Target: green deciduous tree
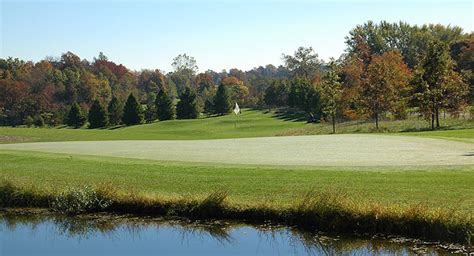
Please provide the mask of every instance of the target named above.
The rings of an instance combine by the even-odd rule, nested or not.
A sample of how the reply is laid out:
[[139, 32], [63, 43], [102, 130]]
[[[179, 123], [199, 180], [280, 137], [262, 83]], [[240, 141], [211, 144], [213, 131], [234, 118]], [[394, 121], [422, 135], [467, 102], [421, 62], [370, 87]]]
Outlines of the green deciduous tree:
[[333, 133], [335, 133], [336, 116], [340, 109], [340, 105], [343, 91], [337, 69], [337, 64], [332, 60], [329, 66], [329, 70], [326, 73], [323, 78], [323, 82], [321, 83], [320, 90], [322, 102], [322, 107], [323, 113], [331, 118], [332, 123]]
[[167, 93], [162, 90], [160, 90], [156, 98], [155, 104], [157, 117], [160, 121], [169, 120], [174, 119], [175, 113], [175, 107], [173, 103], [173, 100], [169, 97]]
[[271, 84], [265, 91], [264, 100], [266, 105], [270, 106], [279, 107], [285, 106], [288, 102], [289, 87], [286, 80], [274, 80]]
[[93, 103], [89, 111], [88, 118], [89, 124], [89, 128], [93, 129], [95, 128], [104, 127], [108, 125], [108, 114], [105, 108], [97, 98]]
[[466, 100], [468, 92], [468, 87], [459, 74], [453, 70], [453, 63], [448, 51], [447, 45], [440, 41], [433, 41], [429, 43], [427, 52], [416, 69], [414, 78], [412, 82], [414, 89], [413, 98], [420, 110], [431, 122], [431, 129], [440, 128], [439, 119], [439, 113], [441, 108], [448, 107], [453, 111], [461, 107]]
[[71, 105], [71, 106], [69, 111], [66, 117], [65, 123], [69, 126], [73, 127], [78, 128], [84, 125], [86, 120], [86, 119], [79, 105], [75, 102]]
[[196, 96], [195, 92], [190, 88], [186, 87], [180, 98], [180, 100], [177, 104], [176, 110], [178, 119], [193, 119], [197, 118], [199, 114], [197, 105]]
[[125, 125], [134, 125], [143, 123], [144, 119], [144, 112], [142, 107], [136, 98], [133, 94], [130, 94], [128, 98], [124, 107], [122, 120]]
[[299, 47], [295, 52], [293, 56], [283, 54], [282, 58], [293, 79], [298, 78], [305, 79], [311, 81], [320, 70], [321, 62], [318, 58], [318, 55], [314, 51], [312, 47], [304, 48], [306, 47]]
[[213, 102], [215, 113], [221, 115], [227, 114], [231, 112], [232, 108], [232, 104], [230, 99], [230, 95], [226, 85], [222, 84], [220, 84], [218, 88]]

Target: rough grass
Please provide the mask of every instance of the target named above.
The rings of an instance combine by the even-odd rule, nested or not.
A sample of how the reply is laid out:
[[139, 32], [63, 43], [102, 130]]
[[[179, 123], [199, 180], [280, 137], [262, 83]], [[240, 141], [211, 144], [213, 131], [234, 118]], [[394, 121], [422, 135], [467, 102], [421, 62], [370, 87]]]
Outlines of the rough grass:
[[[0, 207], [43, 207], [70, 214], [104, 211], [123, 213], [148, 214], [170, 216], [180, 216], [192, 219], [225, 219], [256, 222], [270, 221], [299, 227], [303, 229], [345, 233], [377, 233], [401, 235], [450, 242], [457, 242], [470, 245], [473, 241], [474, 225], [472, 217], [464, 212], [452, 209], [430, 208], [420, 204], [405, 206], [375, 204], [353, 199], [337, 191], [329, 191], [319, 192], [309, 191], [299, 198], [295, 198], [292, 204], [281, 206], [275, 204], [243, 205], [227, 201], [227, 192], [223, 190], [215, 191], [204, 197], [160, 197], [113, 189], [108, 185], [102, 185], [93, 189], [87, 188], [70, 188], [66, 191], [56, 190], [44, 191], [31, 184], [14, 183], [10, 180], [0, 183]], [[58, 207], [59, 200], [62, 205]], [[84, 203], [84, 197], [88, 202]]]
[[[232, 115], [204, 118], [193, 120], [176, 120], [160, 122], [129, 127], [115, 127], [104, 129], [75, 129], [63, 127], [51, 128], [22, 128], [0, 127], [0, 143], [10, 143], [40, 141], [75, 141], [118, 140], [188, 140], [207, 139], [240, 138], [289, 135], [315, 135], [332, 133], [332, 127], [330, 123], [306, 124], [304, 116], [298, 115], [294, 116], [292, 113], [244, 109], [241, 116]], [[426, 120], [416, 117], [412, 117], [406, 120], [399, 121], [381, 120], [379, 130], [375, 130], [372, 120], [362, 121], [350, 121], [337, 124], [337, 133], [408, 133], [424, 130], [423, 134], [429, 136], [431, 131], [425, 131], [430, 127]], [[443, 129], [469, 129], [469, 133], [474, 134], [474, 121], [464, 118], [455, 118], [447, 117], [440, 120]]]

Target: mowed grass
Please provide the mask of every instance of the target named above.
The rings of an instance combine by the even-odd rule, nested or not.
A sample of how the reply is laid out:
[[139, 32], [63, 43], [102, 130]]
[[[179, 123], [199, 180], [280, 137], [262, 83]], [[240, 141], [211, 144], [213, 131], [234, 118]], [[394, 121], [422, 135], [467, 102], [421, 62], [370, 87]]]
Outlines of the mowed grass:
[[119, 158], [13, 151], [0, 151], [0, 178], [32, 184], [46, 190], [58, 191], [71, 187], [109, 183], [121, 190], [148, 194], [150, 196], [178, 196], [188, 197], [203, 196], [217, 190], [227, 190], [231, 202], [242, 205], [270, 204], [278, 206], [290, 204], [310, 190], [323, 191], [343, 191], [352, 199], [387, 204], [399, 204], [403, 205], [420, 204], [430, 207], [453, 208], [468, 212], [474, 213], [474, 166], [457, 167], [403, 168], [391, 167], [379, 168], [375, 167], [343, 168], [285, 168], [262, 166], [243, 166], [177, 163]]
[[159, 140], [145, 141], [141, 140], [51, 142], [23, 143], [0, 145], [0, 149], [31, 151], [103, 156], [169, 161], [204, 163], [214, 164], [253, 165], [265, 165], [288, 166], [294, 168], [302, 166], [336, 166], [340, 167], [371, 166], [379, 167], [390, 166], [445, 166], [468, 165], [474, 166], [474, 148], [471, 144], [440, 139], [422, 138], [407, 136], [392, 136], [369, 134], [339, 134], [335, 135], [297, 136], [229, 139], [203, 140]]
[[244, 109], [241, 115], [230, 115], [214, 117], [209, 117], [192, 120], [173, 120], [140, 125], [128, 127], [117, 127], [106, 129], [73, 129], [64, 127], [60, 128], [18, 128], [0, 127], [0, 143], [30, 142], [33, 141], [85, 141], [108, 140], [187, 140], [208, 139], [254, 137], [274, 136], [283, 131], [290, 129], [304, 127], [306, 124], [300, 121], [286, 121], [280, 118], [276, 118], [274, 113], [270, 112], [264, 112], [256, 110]]
[[[316, 124], [308, 124], [304, 121], [304, 116], [281, 112], [244, 109], [242, 115], [236, 116], [232, 114], [224, 116], [202, 118], [194, 120], [172, 120], [128, 127], [115, 127], [104, 129], [74, 129], [65, 127], [47, 128], [22, 128], [0, 127], [0, 143], [38, 142], [55, 141], [142, 140], [191, 140], [237, 138], [301, 135], [312, 135], [329, 134], [333, 131], [331, 125], [324, 122]], [[396, 121], [381, 120], [380, 129], [375, 131], [373, 121], [350, 121], [337, 124], [336, 132], [345, 134], [354, 133], [384, 133], [408, 135], [444, 137], [474, 143], [474, 121], [463, 118], [444, 118], [440, 120], [442, 127], [445, 131], [426, 131], [429, 127], [429, 122], [417, 117], [412, 117], [406, 120]]]

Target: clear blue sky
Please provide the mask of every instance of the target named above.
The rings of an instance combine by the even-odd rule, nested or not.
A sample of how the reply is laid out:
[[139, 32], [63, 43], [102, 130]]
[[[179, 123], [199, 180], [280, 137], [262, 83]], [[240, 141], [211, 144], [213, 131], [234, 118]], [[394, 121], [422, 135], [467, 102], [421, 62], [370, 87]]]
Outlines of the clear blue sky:
[[71, 51], [91, 61], [101, 51], [113, 61], [123, 64], [132, 69], [157, 68], [171, 72], [171, 59], [181, 53], [186, 53], [196, 58], [200, 71], [211, 69], [218, 71], [231, 68], [249, 69], [270, 63], [276, 65], [281, 64], [281, 53], [291, 53], [299, 46], [312, 46], [321, 58], [338, 57], [345, 50], [344, 39], [350, 29], [369, 20], [378, 21], [385, 20], [393, 22], [402, 20], [414, 24], [436, 23], [458, 25], [468, 32], [473, 31], [473, 2], [455, 0], [449, 1], [435, 0], [411, 1], [407, 0], [391, 1], [364, 0], [360, 1], [339, 0], [333, 1], [171, 1], [82, 1], [78, 0], [50, 1], [0, 0], [1, 44], [0, 51], [2, 59], [9, 56], [36, 61], [48, 56], [60, 56], [62, 52]]

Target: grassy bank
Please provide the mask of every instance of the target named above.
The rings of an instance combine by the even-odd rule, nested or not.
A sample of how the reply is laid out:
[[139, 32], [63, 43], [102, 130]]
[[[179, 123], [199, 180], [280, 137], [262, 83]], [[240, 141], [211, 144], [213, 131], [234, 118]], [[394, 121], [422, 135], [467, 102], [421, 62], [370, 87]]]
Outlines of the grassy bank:
[[369, 200], [386, 204], [415, 204], [421, 202], [431, 207], [459, 208], [466, 211], [474, 212], [474, 166], [371, 167], [300, 167], [256, 166], [213, 164], [204, 164], [172, 162], [105, 157], [14, 151], [0, 151], [0, 178], [17, 180], [34, 184], [42, 188], [54, 187], [60, 190], [70, 186], [92, 185], [107, 181], [124, 190], [138, 191], [154, 195], [173, 196], [177, 195], [194, 196], [205, 195], [217, 189], [226, 188], [229, 193], [229, 199], [243, 203], [248, 203], [265, 201], [281, 205], [290, 204], [294, 198], [302, 195], [309, 189], [320, 191], [328, 189], [342, 189]]
[[0, 207], [37, 207], [48, 208], [59, 213], [74, 214], [93, 212], [108, 212], [171, 216], [178, 216], [194, 219], [224, 219], [255, 223], [271, 222], [295, 226], [302, 229], [324, 231], [334, 233], [367, 234], [391, 234], [449, 242], [456, 242], [469, 245], [473, 243], [474, 223], [471, 215], [451, 209], [429, 208], [419, 204], [410, 206], [386, 205], [355, 200], [338, 191], [330, 191], [320, 192], [308, 191], [303, 195], [295, 199], [291, 204], [283, 206], [264, 202], [253, 205], [243, 205], [227, 200], [227, 192], [223, 190], [215, 191], [204, 197], [171, 197], [155, 196], [119, 190], [114, 185], [102, 185], [94, 188], [88, 187], [71, 188], [67, 190], [44, 190], [30, 184], [2, 181], [0, 185]]
[[[258, 137], [293, 135], [310, 135], [329, 134], [333, 131], [330, 123], [308, 124], [299, 116], [294, 116], [290, 114], [256, 110], [244, 109], [241, 116], [230, 115], [192, 120], [174, 120], [127, 127], [115, 127], [104, 129], [73, 129], [64, 127], [50, 128], [22, 128], [0, 127], [0, 143], [59, 141], [134, 140], [187, 140]], [[384, 120], [380, 122], [380, 129], [375, 131], [373, 121], [350, 121], [337, 124], [337, 133], [401, 133], [406, 135], [421, 131], [417, 136], [437, 136], [438, 131], [426, 131], [429, 126], [426, 120], [417, 117], [413, 117], [407, 120], [395, 121]], [[446, 118], [440, 120], [443, 129], [448, 129], [445, 134], [455, 133], [453, 136], [445, 136], [450, 138], [457, 137], [456, 132], [461, 129], [470, 134], [466, 141], [474, 142], [474, 120]]]

